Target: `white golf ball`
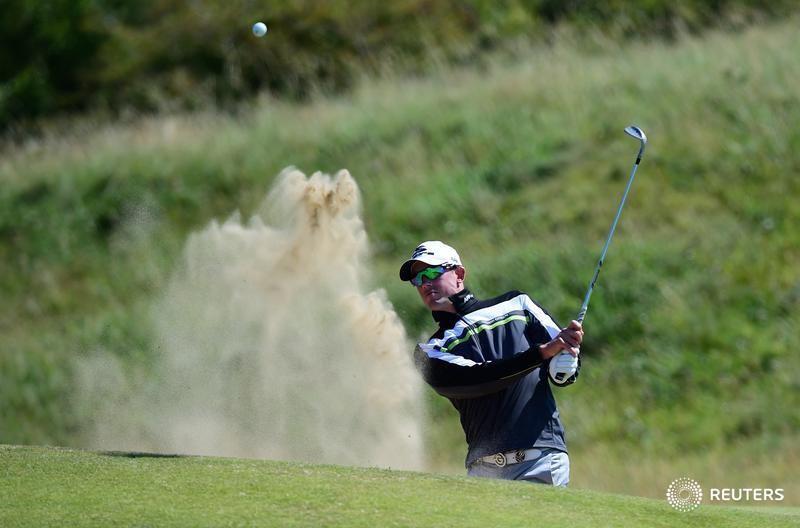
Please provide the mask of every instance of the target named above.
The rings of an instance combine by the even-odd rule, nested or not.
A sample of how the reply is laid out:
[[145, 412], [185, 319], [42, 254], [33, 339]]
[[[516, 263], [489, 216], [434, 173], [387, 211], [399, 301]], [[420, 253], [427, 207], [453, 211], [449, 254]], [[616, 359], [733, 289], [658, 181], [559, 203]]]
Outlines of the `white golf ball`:
[[253, 34], [257, 37], [262, 37], [267, 33], [268, 29], [266, 25], [262, 22], [258, 22], [253, 25], [252, 30]]

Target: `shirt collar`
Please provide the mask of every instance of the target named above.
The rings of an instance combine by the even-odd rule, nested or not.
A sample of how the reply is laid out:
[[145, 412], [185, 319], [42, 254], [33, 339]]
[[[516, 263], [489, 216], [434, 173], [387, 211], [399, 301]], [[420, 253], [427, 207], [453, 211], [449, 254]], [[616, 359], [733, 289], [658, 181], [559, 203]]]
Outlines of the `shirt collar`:
[[446, 323], [458, 318], [458, 315], [462, 315], [469, 312], [472, 307], [479, 301], [470, 290], [465, 288], [448, 298], [453, 304], [456, 310], [456, 314], [445, 311], [433, 311], [432, 314], [434, 320], [439, 323]]

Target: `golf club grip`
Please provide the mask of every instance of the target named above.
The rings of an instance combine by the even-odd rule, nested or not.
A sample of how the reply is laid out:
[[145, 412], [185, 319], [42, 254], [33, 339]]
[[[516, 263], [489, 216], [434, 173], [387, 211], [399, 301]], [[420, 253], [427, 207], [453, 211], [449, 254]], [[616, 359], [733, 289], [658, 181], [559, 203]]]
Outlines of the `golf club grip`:
[[576, 317], [577, 321], [582, 324], [588, 309], [588, 306], [595, 282], [599, 274], [600, 264], [599, 264], [595, 271], [595, 273], [585, 296], [583, 303]]

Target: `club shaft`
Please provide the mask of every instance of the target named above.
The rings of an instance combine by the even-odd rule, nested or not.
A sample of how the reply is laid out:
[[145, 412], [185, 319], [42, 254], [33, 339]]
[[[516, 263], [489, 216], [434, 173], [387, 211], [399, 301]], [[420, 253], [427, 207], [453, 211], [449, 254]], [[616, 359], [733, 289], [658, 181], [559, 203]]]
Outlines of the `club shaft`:
[[587, 291], [582, 305], [576, 318], [579, 323], [583, 323], [588, 307], [589, 301], [602, 266], [611, 241], [621, 214], [624, 205], [633, 182], [635, 174], [641, 160], [642, 152], [641, 148], [634, 164], [628, 181], [617, 211], [606, 240], [592, 278]]

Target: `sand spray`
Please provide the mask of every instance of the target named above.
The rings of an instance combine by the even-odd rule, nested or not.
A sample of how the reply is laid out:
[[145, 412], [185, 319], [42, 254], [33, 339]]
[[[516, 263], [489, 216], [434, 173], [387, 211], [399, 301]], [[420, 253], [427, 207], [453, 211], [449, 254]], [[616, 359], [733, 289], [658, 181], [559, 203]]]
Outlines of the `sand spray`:
[[318, 172], [309, 177], [290, 167], [279, 175], [257, 213], [245, 224], [237, 213], [222, 223], [216, 221], [188, 238], [181, 263], [154, 309], [157, 343], [154, 363], [136, 374], [107, 358], [82, 361], [78, 369], [93, 417], [88, 442], [92, 448], [246, 457], [423, 470], [421, 385], [410, 359], [411, 344], [383, 289], [370, 291], [368, 239], [360, 215], [360, 195], [354, 179], [344, 169], [332, 177]]

